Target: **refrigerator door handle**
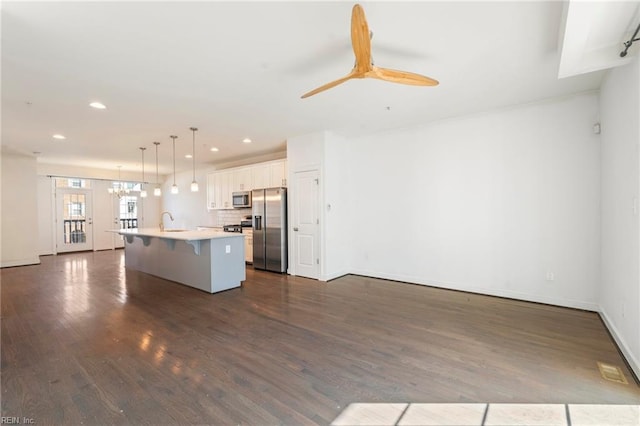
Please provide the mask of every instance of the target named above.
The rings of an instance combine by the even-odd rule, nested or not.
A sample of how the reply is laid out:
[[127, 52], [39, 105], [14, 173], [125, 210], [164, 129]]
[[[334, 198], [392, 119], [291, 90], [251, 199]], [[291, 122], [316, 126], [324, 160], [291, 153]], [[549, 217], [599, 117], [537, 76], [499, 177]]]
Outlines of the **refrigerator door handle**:
[[254, 215], [255, 223], [255, 230], [262, 230], [262, 225], [261, 220], [262, 222], [262, 216], [256, 215], [255, 217]]

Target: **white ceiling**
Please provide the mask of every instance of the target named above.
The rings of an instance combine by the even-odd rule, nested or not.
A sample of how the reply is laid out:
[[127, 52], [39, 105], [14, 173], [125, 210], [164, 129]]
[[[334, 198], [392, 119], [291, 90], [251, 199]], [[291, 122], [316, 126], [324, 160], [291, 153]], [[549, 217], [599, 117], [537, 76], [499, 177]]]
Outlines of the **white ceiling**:
[[[598, 88], [604, 73], [599, 71], [558, 79], [560, 59], [559, 36], [563, 21], [563, 2], [362, 2], [370, 28], [374, 33], [372, 50], [376, 65], [424, 74], [441, 81], [438, 87], [405, 86], [371, 79], [351, 81], [302, 101], [301, 94], [348, 73], [353, 65], [350, 37], [351, 2], [294, 2], [2, 2], [2, 145], [28, 154], [38, 152], [38, 162], [87, 166], [109, 169], [140, 170], [140, 146], [147, 147], [146, 161], [148, 169], [155, 162], [153, 141], [160, 141], [161, 174], [171, 172], [171, 134], [177, 135], [177, 170], [191, 169], [191, 161], [183, 157], [192, 150], [191, 125], [200, 129], [196, 136], [197, 166], [227, 162], [285, 149], [286, 138], [327, 129], [349, 136], [423, 123], [433, 120]], [[108, 109], [100, 111], [87, 107], [94, 99], [105, 103]], [[50, 137], [57, 132], [68, 138], [59, 142]], [[626, 22], [618, 38], [627, 33], [632, 23]], [[241, 142], [246, 136], [254, 140], [250, 145]], [[218, 153], [209, 152], [212, 145], [221, 149]], [[618, 55], [621, 43], [612, 54]]]

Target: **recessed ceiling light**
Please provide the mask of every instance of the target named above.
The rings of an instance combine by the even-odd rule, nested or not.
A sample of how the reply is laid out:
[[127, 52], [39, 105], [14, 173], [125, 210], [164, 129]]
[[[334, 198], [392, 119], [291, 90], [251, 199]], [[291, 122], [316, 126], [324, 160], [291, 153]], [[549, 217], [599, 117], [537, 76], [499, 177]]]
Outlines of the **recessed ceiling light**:
[[62, 140], [66, 139], [67, 138], [63, 135], [59, 134], [54, 134], [52, 137], [55, 139]]
[[244, 143], [249, 143], [253, 142], [250, 140], [252, 139], [246, 138], [241, 141]]
[[218, 152], [220, 150], [216, 147], [212, 147], [211, 149], [210, 147], [210, 151], [214, 152]]
[[185, 158], [190, 159], [192, 158], [192, 155], [191, 154], [187, 154], [186, 153]]
[[92, 107], [92, 108], [99, 109], [106, 109], [106, 106], [103, 104], [99, 102], [93, 102], [88, 105]]

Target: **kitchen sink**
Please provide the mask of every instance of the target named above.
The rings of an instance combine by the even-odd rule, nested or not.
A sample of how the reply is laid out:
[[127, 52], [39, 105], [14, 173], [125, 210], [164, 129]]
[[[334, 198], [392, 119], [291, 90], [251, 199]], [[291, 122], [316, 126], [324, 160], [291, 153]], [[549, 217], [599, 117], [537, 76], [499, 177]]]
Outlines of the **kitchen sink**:
[[184, 232], [188, 231], [188, 229], [174, 228], [167, 228], [169, 229], [165, 229], [161, 232]]

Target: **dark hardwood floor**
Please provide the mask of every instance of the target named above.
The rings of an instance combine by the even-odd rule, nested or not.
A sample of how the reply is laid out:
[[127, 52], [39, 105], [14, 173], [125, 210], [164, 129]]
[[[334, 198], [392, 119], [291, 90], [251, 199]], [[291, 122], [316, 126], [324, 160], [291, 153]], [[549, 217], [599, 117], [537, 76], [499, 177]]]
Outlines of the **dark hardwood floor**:
[[[42, 264], [1, 270], [1, 376], [2, 416], [29, 417], [39, 424], [330, 424], [348, 404], [358, 402], [442, 402], [640, 404], [640, 391], [598, 316], [594, 313], [349, 275], [327, 283], [248, 269], [243, 287], [214, 295], [134, 271], [125, 270], [122, 250], [42, 257]], [[629, 385], [606, 381], [600, 376], [597, 361], [621, 366]]]

